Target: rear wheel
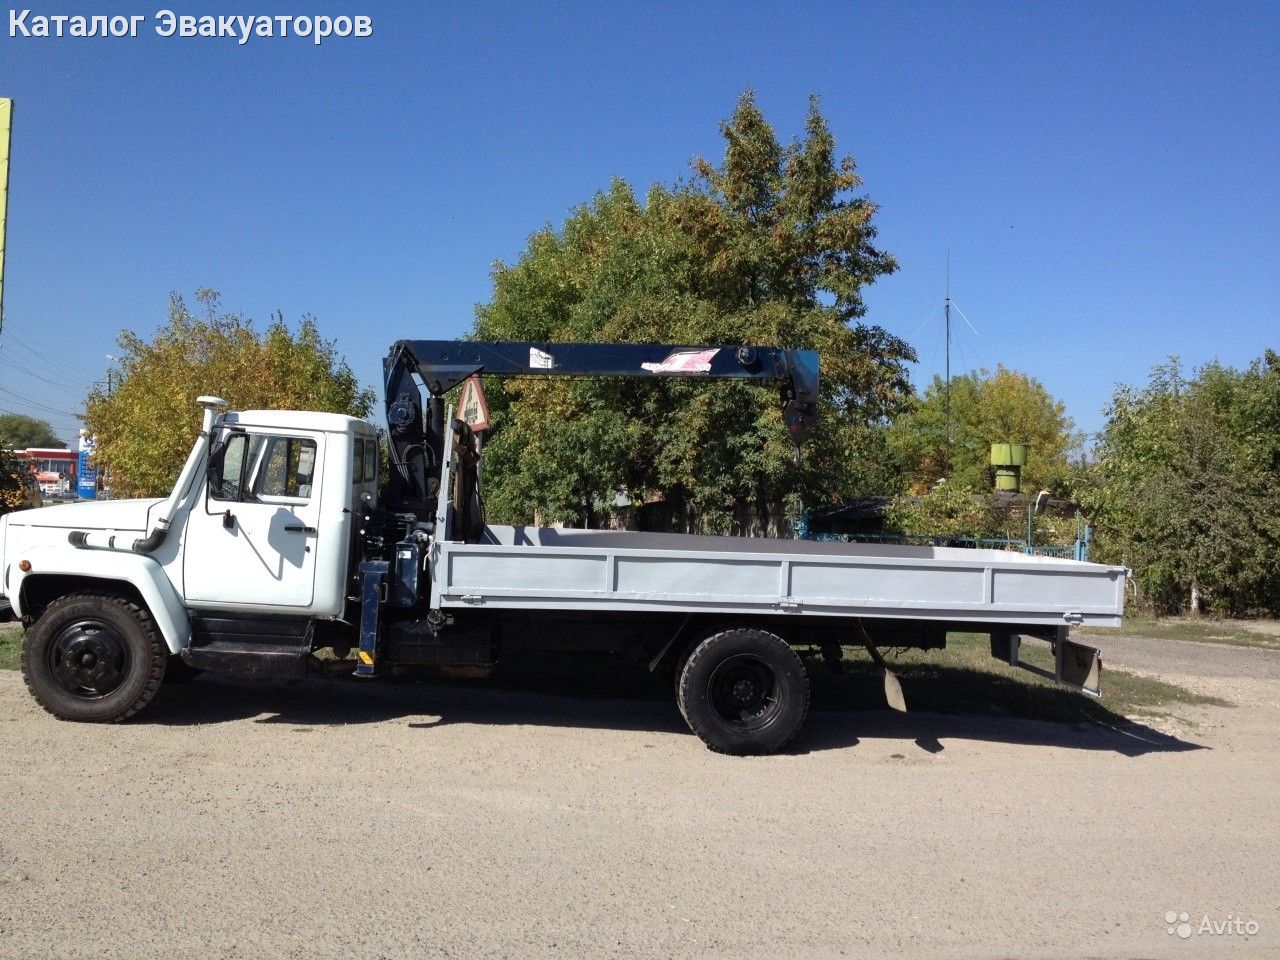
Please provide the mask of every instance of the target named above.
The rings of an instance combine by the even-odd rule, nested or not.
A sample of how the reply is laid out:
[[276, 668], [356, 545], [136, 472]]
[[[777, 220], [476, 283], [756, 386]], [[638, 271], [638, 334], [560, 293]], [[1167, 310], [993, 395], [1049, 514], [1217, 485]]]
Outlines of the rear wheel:
[[169, 653], [144, 608], [122, 597], [106, 594], [77, 593], [54, 600], [25, 635], [22, 650], [22, 673], [29, 690], [44, 709], [62, 719], [98, 722], [117, 722], [136, 714], [150, 702], [164, 677]]
[[785, 641], [770, 632], [755, 628], [737, 628], [719, 632], [702, 641], [692, 652], [681, 671], [678, 693], [678, 707], [692, 730], [714, 751], [739, 755], [772, 753], [786, 744], [800, 728], [807, 712], [809, 700], [808, 676], [799, 657]]

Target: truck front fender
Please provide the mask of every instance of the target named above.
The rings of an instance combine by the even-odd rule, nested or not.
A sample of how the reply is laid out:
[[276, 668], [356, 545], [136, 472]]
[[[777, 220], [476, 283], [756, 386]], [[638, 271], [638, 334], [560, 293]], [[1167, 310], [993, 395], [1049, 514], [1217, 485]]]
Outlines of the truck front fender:
[[147, 555], [115, 550], [72, 550], [56, 547], [38, 547], [22, 551], [21, 558], [31, 564], [24, 573], [15, 562], [9, 569], [9, 598], [16, 616], [33, 615], [32, 600], [38, 587], [47, 586], [40, 594], [52, 593], [53, 597], [88, 589], [117, 587], [136, 594], [148, 610], [172, 653], [178, 653], [190, 643], [191, 627], [187, 609], [161, 566]]

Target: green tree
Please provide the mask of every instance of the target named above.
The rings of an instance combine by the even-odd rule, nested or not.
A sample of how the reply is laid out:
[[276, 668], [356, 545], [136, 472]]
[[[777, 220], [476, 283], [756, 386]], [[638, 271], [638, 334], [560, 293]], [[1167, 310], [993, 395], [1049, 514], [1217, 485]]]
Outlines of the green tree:
[[945, 381], [936, 376], [923, 394], [890, 427], [888, 441], [913, 488], [923, 491], [944, 477], [954, 489], [990, 490], [989, 456], [992, 442], [1029, 443], [1028, 464], [1022, 470], [1022, 490], [1034, 492], [1046, 488], [1061, 493], [1072, 475], [1071, 458], [1080, 452], [1081, 440], [1062, 402], [1053, 397], [1039, 381], [1024, 373], [998, 366], [993, 374], [984, 369], [951, 378], [949, 444]]
[[0, 445], [13, 449], [25, 449], [33, 447], [52, 447], [61, 448], [65, 446], [64, 441], [58, 437], [49, 423], [43, 420], [20, 414], [1, 414], [0, 419]]
[[720, 165], [695, 158], [693, 179], [650, 189], [643, 203], [622, 180], [573, 211], [562, 228], [537, 231], [515, 265], [495, 265], [493, 298], [477, 309], [476, 339], [754, 344], [815, 348], [822, 354], [820, 424], [797, 464], [775, 395], [747, 384], [721, 381], [714, 388], [688, 381], [506, 381], [490, 390], [495, 424], [485, 453], [489, 514], [514, 521], [590, 522], [596, 510], [624, 488], [635, 502], [662, 496], [683, 528], [722, 531], [749, 529], [769, 506], [800, 499], [817, 506], [854, 494], [893, 488], [896, 480], [883, 440], [883, 427], [911, 392], [904, 365], [915, 358], [909, 345], [878, 327], [863, 325], [863, 287], [897, 268], [892, 257], [875, 247], [874, 203], [855, 192], [860, 183], [852, 157], [841, 158], [815, 99], [811, 103], [804, 136], [784, 147], [747, 91], [721, 130], [727, 146]]
[[0, 444], [0, 515], [22, 506], [25, 497], [24, 478], [27, 472], [25, 464], [12, 454], [11, 450]]
[[190, 312], [181, 294], [171, 295], [168, 321], [148, 342], [129, 330], [121, 333], [118, 341], [124, 352], [119, 379], [111, 395], [95, 389], [86, 400], [85, 428], [95, 439], [95, 462], [109, 471], [109, 482], [115, 496], [153, 496], [168, 492], [193, 442], [200, 421], [193, 399], [202, 394], [220, 395], [235, 409], [271, 408], [313, 410], [367, 417], [374, 399], [372, 391], [362, 389], [348, 364], [337, 355], [333, 341], [322, 340], [313, 317], [304, 317], [294, 333], [278, 314], [261, 334], [242, 315], [221, 313], [218, 293], [206, 288], [196, 292], [199, 315]]
[[1142, 600], [1159, 611], [1198, 610], [1233, 613], [1280, 609], [1280, 357], [1271, 352], [1242, 372], [1214, 363], [1186, 380], [1176, 358], [1155, 369], [1146, 388], [1121, 387], [1114, 396], [1083, 498], [1096, 511], [1098, 557], [1130, 565]]
[[890, 502], [886, 512], [886, 528], [897, 533], [938, 535], [962, 538], [980, 538], [1017, 539], [1026, 537], [1021, 515], [1015, 515], [1000, 507], [994, 498], [950, 483], [943, 483], [921, 496], [899, 495]]

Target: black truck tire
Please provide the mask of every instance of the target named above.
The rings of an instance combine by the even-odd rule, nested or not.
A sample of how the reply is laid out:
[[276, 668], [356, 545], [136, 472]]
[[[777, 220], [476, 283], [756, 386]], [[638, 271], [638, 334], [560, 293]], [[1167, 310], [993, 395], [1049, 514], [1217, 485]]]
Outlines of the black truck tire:
[[802, 726], [809, 704], [809, 680], [804, 666], [798, 655], [782, 638], [760, 628], [739, 627], [715, 633], [699, 643], [685, 662], [680, 677], [677, 700], [681, 712], [692, 731], [713, 751], [737, 755], [772, 754], [786, 744]]
[[21, 659], [22, 675], [31, 694], [45, 710], [61, 719], [91, 722], [119, 722], [136, 714], [150, 702], [164, 678], [169, 652], [146, 609], [118, 595], [102, 593], [74, 593], [53, 601], [25, 634]]

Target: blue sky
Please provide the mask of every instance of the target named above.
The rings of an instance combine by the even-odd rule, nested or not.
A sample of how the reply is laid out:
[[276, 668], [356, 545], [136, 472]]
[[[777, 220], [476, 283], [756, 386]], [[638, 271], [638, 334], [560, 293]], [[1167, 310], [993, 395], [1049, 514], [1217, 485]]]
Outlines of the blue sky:
[[[367, 384], [378, 384], [381, 357], [393, 339], [458, 336], [490, 293], [490, 263], [517, 258], [526, 238], [620, 176], [640, 187], [686, 175], [691, 155], [720, 156], [718, 125], [749, 85], [784, 140], [801, 132], [808, 93], [817, 93], [842, 150], [856, 155], [867, 193], [880, 204], [880, 240], [902, 267], [868, 291], [869, 319], [914, 342], [922, 358], [914, 377], [921, 385], [943, 366], [940, 304], [949, 249], [953, 297], [979, 332], [961, 326], [953, 369], [1005, 364], [1041, 378], [1085, 431], [1097, 430], [1115, 382], [1140, 382], [1166, 355], [1243, 364], [1280, 343], [1280, 4], [977, 4], [781, 3], [509, 4], [367, 3], [347, 9], [340, 0], [295, 13], [372, 14], [376, 34], [364, 40], [228, 39], [131, 39], [11, 38], [0, 28], [0, 95], [15, 99], [5, 330], [0, 335], [0, 408], [48, 416], [68, 438], [86, 386], [104, 376], [121, 327], [149, 334], [164, 317], [168, 292], [212, 285], [230, 307], [264, 321], [273, 310], [314, 314]], [[67, 3], [32, 13], [152, 13], [154, 9]], [[173, 4], [178, 13], [275, 13], [259, 6]]]

